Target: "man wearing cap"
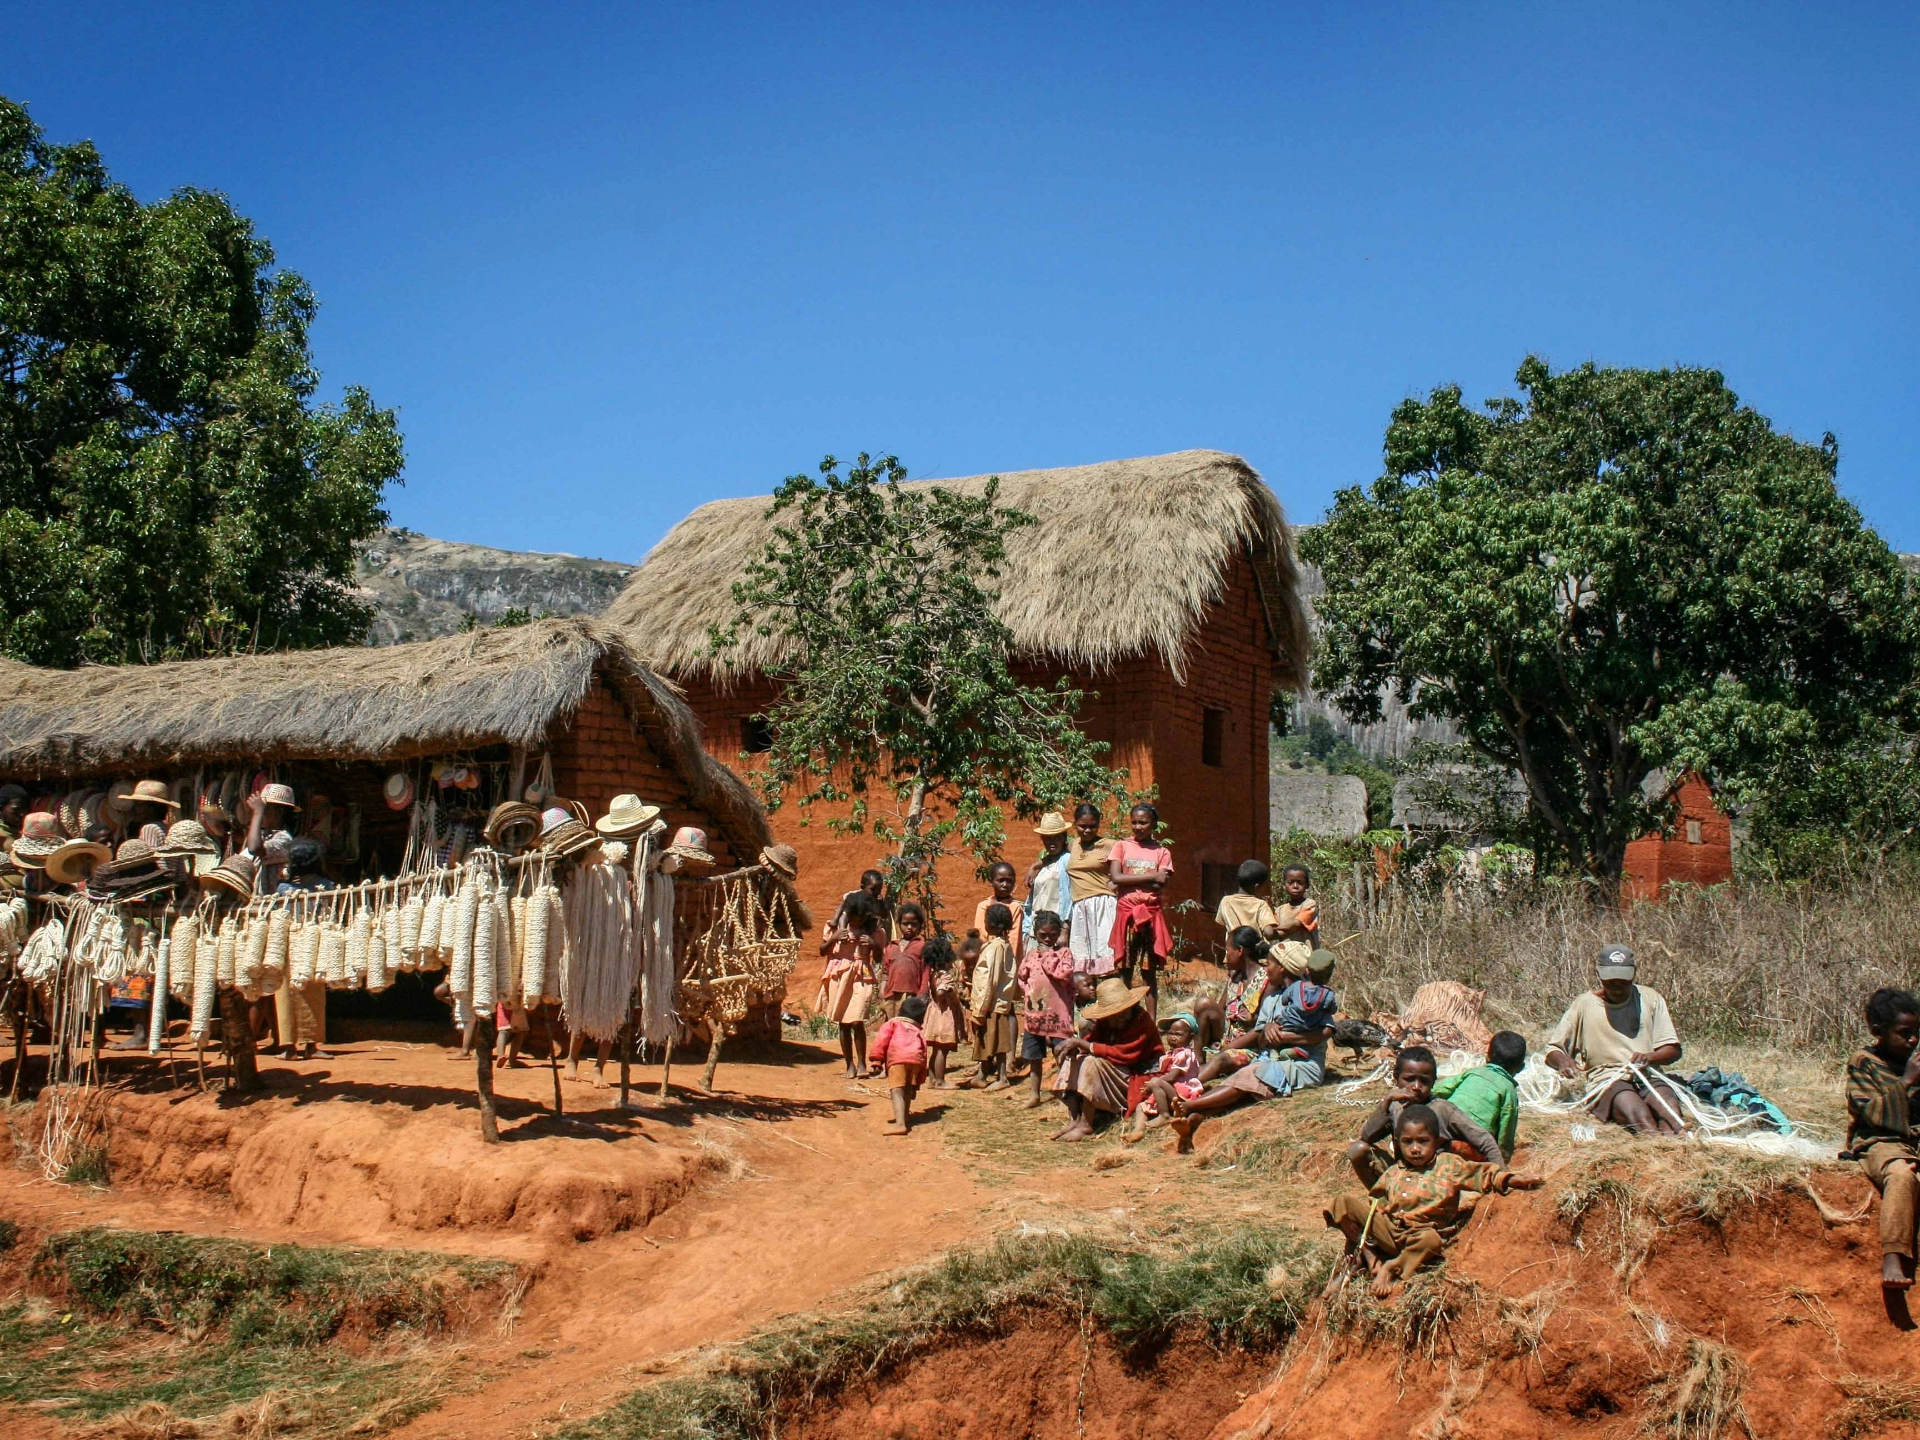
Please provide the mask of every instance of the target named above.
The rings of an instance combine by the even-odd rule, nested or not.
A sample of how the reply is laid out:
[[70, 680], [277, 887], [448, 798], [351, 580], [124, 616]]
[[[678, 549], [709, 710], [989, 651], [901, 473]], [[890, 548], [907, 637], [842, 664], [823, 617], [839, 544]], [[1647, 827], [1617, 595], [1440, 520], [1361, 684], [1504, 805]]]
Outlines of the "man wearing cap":
[[1663, 996], [1651, 988], [1636, 983], [1636, 960], [1627, 946], [1611, 944], [1599, 951], [1597, 971], [1601, 987], [1575, 998], [1548, 1039], [1544, 1057], [1548, 1065], [1570, 1078], [1581, 1072], [1591, 1079], [1612, 1077], [1588, 1106], [1598, 1120], [1623, 1125], [1641, 1136], [1684, 1133], [1684, 1111], [1671, 1083], [1657, 1069], [1680, 1060], [1682, 1048]]

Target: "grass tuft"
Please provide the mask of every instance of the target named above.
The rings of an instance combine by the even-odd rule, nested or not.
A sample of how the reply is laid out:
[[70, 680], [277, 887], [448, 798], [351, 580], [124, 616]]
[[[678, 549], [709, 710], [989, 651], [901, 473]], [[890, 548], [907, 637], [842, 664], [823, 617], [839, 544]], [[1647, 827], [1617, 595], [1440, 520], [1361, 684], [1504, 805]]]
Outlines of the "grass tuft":
[[1674, 1440], [1718, 1440], [1736, 1420], [1744, 1430], [1751, 1431], [1742, 1400], [1746, 1374], [1745, 1364], [1730, 1347], [1696, 1336], [1687, 1341], [1684, 1367], [1662, 1380], [1649, 1393], [1651, 1412], [1645, 1431]]
[[1884, 1376], [1848, 1374], [1833, 1382], [1845, 1398], [1845, 1403], [1836, 1416], [1832, 1432], [1835, 1440], [1853, 1440], [1877, 1431], [1892, 1423], [1920, 1421], [1920, 1384]]

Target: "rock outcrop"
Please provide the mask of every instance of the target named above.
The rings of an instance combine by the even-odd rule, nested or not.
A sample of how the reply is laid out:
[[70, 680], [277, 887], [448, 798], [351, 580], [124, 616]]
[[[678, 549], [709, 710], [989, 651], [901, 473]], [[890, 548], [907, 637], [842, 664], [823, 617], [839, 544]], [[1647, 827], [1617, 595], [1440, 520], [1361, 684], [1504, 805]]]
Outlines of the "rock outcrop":
[[384, 531], [361, 550], [356, 569], [360, 592], [377, 609], [369, 643], [383, 645], [448, 635], [471, 623], [492, 624], [512, 610], [532, 617], [600, 613], [636, 568], [622, 563], [558, 554], [513, 551], [434, 539], [402, 528]]

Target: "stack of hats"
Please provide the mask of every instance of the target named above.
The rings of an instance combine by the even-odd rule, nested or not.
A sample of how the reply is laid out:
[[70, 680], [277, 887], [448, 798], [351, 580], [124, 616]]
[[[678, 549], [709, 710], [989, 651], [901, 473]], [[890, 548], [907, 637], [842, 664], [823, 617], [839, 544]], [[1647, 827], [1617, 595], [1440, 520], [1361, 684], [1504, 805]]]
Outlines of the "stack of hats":
[[591, 848], [599, 843], [599, 836], [594, 829], [583, 822], [572, 809], [557, 805], [541, 815], [542, 830], [538, 842], [540, 847], [558, 858], [568, 858]]
[[200, 877], [200, 884], [207, 890], [223, 889], [243, 899], [250, 899], [254, 892], [257, 864], [252, 856], [242, 852], [228, 857], [215, 867]]
[[197, 820], [177, 820], [169, 827], [163, 843], [153, 851], [161, 859], [183, 859], [190, 862], [191, 874], [203, 875], [211, 871], [220, 859], [220, 847]]
[[508, 801], [495, 806], [490, 813], [483, 829], [483, 836], [488, 844], [497, 848], [502, 847], [509, 832], [524, 829], [532, 833], [526, 839], [539, 833], [542, 822], [541, 812], [531, 805], [522, 802]]
[[89, 898], [98, 901], [123, 901], [136, 899], [170, 887], [175, 878], [161, 868], [153, 848], [140, 840], [129, 840], [121, 843], [114, 857], [95, 866], [88, 878], [86, 892]]
[[10, 853], [14, 864], [23, 869], [41, 869], [47, 858], [60, 848], [66, 837], [61, 828], [58, 814], [50, 811], [35, 811], [24, 816], [20, 836], [13, 842]]
[[84, 839], [73, 839], [65, 842], [45, 859], [44, 866], [48, 878], [58, 884], [74, 884], [83, 882], [96, 866], [113, 858], [113, 851], [105, 844]]

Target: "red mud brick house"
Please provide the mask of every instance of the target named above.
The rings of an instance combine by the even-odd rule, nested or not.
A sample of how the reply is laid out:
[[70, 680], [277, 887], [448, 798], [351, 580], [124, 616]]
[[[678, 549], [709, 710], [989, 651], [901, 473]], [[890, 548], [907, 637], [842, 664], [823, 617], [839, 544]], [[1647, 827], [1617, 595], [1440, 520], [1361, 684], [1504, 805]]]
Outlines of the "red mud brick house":
[[[1081, 722], [1135, 786], [1158, 785], [1161, 813], [1177, 859], [1170, 899], [1214, 900], [1242, 859], [1269, 855], [1268, 724], [1271, 695], [1303, 684], [1310, 654], [1307, 615], [1286, 521], [1278, 499], [1247, 462], [1229, 454], [1200, 450], [1086, 466], [1000, 475], [1002, 502], [1034, 515], [1038, 523], [1015, 536], [1003, 578], [1000, 613], [1013, 632], [1017, 669], [1030, 682], [1050, 685], [1063, 676], [1087, 692]], [[767, 741], [752, 719], [773, 697], [762, 670], [779, 656], [758, 636], [722, 664], [707, 652], [708, 628], [733, 614], [729, 587], [770, 536], [764, 496], [710, 502], [662, 539], [605, 614], [647, 663], [682, 686], [713, 755], [747, 774]], [[822, 919], [878, 855], [872, 837], [839, 837], [787, 807], [770, 816], [774, 833], [801, 852], [800, 895]], [[1023, 869], [1039, 849], [1028, 825], [1013, 824], [1006, 856]], [[970, 902], [977, 884], [958, 866], [948, 871], [949, 906]], [[987, 477], [914, 482], [979, 491]]]
[[1700, 886], [1724, 883], [1732, 878], [1731, 824], [1728, 816], [1717, 808], [1710, 787], [1697, 775], [1686, 776], [1675, 793], [1678, 807], [1671, 832], [1664, 836], [1657, 832], [1628, 843], [1623, 866], [1622, 894], [1628, 900], [1653, 901], [1661, 898], [1669, 884], [1679, 882]]

